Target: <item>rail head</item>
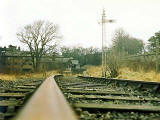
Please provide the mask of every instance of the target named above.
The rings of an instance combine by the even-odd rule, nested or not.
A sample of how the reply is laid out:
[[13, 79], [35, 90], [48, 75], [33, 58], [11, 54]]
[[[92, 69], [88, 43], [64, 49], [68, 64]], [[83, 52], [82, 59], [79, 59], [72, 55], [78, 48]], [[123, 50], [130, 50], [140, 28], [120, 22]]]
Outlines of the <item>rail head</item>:
[[37, 90], [22, 109], [19, 113], [13, 120], [77, 120], [77, 118], [75, 114], [69, 106], [61, 91], [57, 85], [54, 79], [55, 76], [50, 76], [52, 77], [47, 78], [43, 83]]

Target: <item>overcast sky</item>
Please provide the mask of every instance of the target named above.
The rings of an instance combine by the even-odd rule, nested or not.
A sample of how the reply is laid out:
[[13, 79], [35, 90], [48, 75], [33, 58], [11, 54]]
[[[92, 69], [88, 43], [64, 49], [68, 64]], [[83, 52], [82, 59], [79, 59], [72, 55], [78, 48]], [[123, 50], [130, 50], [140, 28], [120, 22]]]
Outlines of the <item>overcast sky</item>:
[[106, 24], [106, 40], [107, 46], [111, 44], [111, 38], [115, 30], [119, 28], [122, 28], [132, 36], [141, 39], [146, 42], [149, 38], [151, 36], [156, 32], [160, 30], [160, 0], [0, 0], [0, 33], [1, 39], [0, 46], [7, 46], [10, 44], [17, 45], [21, 45], [19, 41], [17, 40], [16, 33], [20, 27], [22, 27], [27, 24], [31, 23], [36, 20], [48, 20], [54, 23], [59, 25], [60, 29], [60, 33], [63, 35], [63, 39], [61, 45], [74, 46], [74, 45], [79, 46], [88, 47], [92, 46], [101, 48], [101, 26], [97, 23], [100, 21], [103, 7], [106, 11], [106, 18], [115, 19], [117, 23]]

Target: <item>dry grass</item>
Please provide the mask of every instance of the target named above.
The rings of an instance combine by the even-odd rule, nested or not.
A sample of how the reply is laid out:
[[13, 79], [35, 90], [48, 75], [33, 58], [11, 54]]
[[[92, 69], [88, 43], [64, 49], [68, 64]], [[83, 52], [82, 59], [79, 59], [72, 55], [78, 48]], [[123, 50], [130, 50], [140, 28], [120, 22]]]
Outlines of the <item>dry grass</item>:
[[[120, 71], [120, 73], [118, 77], [116, 78], [122, 79], [137, 80], [152, 81], [160, 82], [160, 72], [159, 74], [155, 74], [155, 73], [154, 71], [146, 72], [145, 72], [141, 70], [137, 72], [133, 71], [128, 68], [121, 68]], [[97, 77], [101, 77], [101, 66], [87, 66], [86, 69], [87, 67], [87, 72], [89, 76]]]
[[[128, 68], [121, 68], [120, 71], [120, 73], [118, 77], [117, 78], [121, 79], [138, 80], [153, 81], [160, 82], [160, 73], [156, 75], [154, 71], [146, 72], [142, 71], [142, 70], [137, 72], [133, 71]], [[42, 73], [33, 73], [21, 75], [9, 74], [11, 75], [5, 74], [0, 74], [0, 79], [7, 80], [15, 80], [19, 79], [34, 78], [42, 78], [50, 76], [55, 74], [59, 74], [59, 72], [57, 71], [50, 71], [45, 73], [47, 74], [45, 75]], [[86, 72], [87, 75], [90, 76], [97, 77], [101, 77], [101, 66], [86, 66], [87, 71]]]
[[85, 68], [87, 69], [86, 72], [87, 75], [90, 76], [97, 77], [101, 77], [102, 75], [102, 71], [101, 66], [86, 66]]
[[136, 72], [131, 70], [128, 68], [121, 68], [120, 71], [120, 75], [116, 78], [124, 79], [137, 80], [152, 81], [160, 82], [160, 72], [159, 74], [155, 74], [155, 72], [154, 71], [146, 72], [145, 72], [141, 70]]
[[0, 74], [0, 79], [5, 80], [15, 80], [20, 79], [35, 78], [44, 78], [48, 77], [52, 75], [58, 74], [58, 72], [56, 71], [50, 71], [46, 72], [46, 74], [42, 73], [33, 73], [19, 74]]

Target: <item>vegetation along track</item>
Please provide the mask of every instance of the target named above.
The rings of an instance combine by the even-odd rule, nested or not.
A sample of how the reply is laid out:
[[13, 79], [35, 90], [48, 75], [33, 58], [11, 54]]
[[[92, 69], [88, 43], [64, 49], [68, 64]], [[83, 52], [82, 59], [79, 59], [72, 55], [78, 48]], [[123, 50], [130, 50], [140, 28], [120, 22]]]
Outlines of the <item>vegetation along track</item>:
[[79, 117], [80, 120], [152, 120], [159, 120], [160, 118], [160, 83], [154, 82], [135, 81], [129, 80], [106, 79], [104, 78], [84, 77], [80, 76], [76, 78], [74, 77], [66, 77], [60, 76], [62, 77], [56, 77], [55, 81], [59, 84], [58, 85], [67, 99], [76, 112]]
[[9, 81], [4, 80], [0, 80], [0, 120], [7, 120], [11, 118], [16, 114], [19, 109], [20, 108], [24, 106], [25, 102], [29, 97], [39, 86], [42, 83], [43, 79], [25, 79], [21, 80]]

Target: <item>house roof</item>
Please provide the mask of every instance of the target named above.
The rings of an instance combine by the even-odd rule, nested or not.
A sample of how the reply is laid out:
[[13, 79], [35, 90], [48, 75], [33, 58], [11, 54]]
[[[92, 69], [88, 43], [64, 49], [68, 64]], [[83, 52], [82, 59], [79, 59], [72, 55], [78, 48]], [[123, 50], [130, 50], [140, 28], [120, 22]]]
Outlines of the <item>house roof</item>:
[[79, 64], [79, 61], [77, 60], [71, 60], [72, 65], [73, 64], [77, 64], [75, 65]]
[[70, 58], [64, 58], [60, 57], [62, 58], [55, 58], [56, 61], [66, 63], [73, 59], [72, 57]]

